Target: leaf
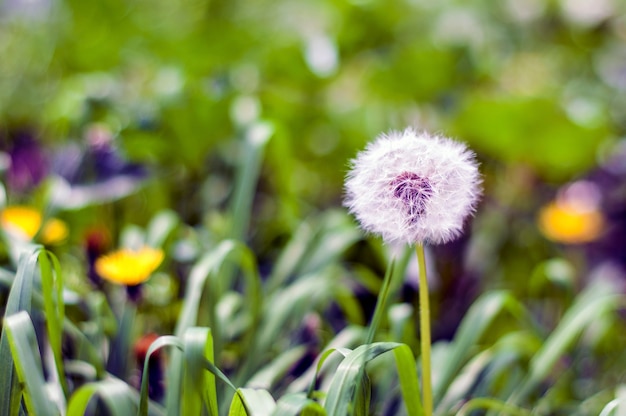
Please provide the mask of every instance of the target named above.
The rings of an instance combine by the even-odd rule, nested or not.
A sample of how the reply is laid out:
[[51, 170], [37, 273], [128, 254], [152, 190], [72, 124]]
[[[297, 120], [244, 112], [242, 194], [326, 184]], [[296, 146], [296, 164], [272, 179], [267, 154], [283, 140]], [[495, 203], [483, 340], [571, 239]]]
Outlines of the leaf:
[[161, 336], [152, 342], [146, 353], [142, 375], [140, 395], [140, 401], [139, 405], [138, 416], [147, 416], [149, 399], [148, 395], [149, 369], [150, 356], [165, 346], [174, 346], [183, 351], [184, 347], [183, 343], [178, 337], [172, 336]]
[[[175, 331], [176, 336], [183, 336], [186, 330], [196, 324], [203, 290], [207, 285], [207, 281], [211, 281], [211, 299], [213, 303], [208, 310], [210, 314], [215, 315], [215, 304], [221, 292], [220, 284], [222, 285], [220, 272], [226, 263], [235, 255], [239, 255], [239, 265], [242, 270], [246, 285], [246, 301], [252, 321], [245, 341], [246, 345], [251, 345], [257, 325], [255, 321], [260, 315], [259, 311], [261, 302], [261, 284], [253, 253], [243, 244], [232, 240], [228, 240], [223, 242], [203, 257], [195, 264], [190, 273], [182, 309]], [[169, 414], [174, 414], [180, 401], [180, 388], [179, 369], [182, 365], [182, 356], [174, 350], [171, 357], [167, 376], [169, 385], [166, 402]], [[210, 321], [213, 338], [215, 354], [219, 353], [220, 340], [219, 321], [213, 317]]]
[[596, 163], [595, 155], [599, 146], [606, 135], [607, 125], [591, 128], [583, 127], [576, 124], [569, 118], [558, 101], [548, 98], [529, 98], [513, 97], [499, 98], [477, 95], [467, 97], [456, 117], [453, 134], [457, 134], [470, 142], [477, 151], [504, 161], [530, 164], [541, 175], [549, 179], [563, 180], [590, 168]]
[[469, 401], [461, 408], [457, 414], [457, 416], [464, 416], [469, 415], [472, 411], [480, 409], [488, 409], [498, 411], [498, 414], [503, 414], [517, 416], [530, 416], [531, 412], [503, 402], [495, 399], [487, 398], [476, 398]]
[[612, 287], [600, 281], [595, 281], [593, 285], [588, 288], [578, 296], [575, 302], [567, 311], [555, 329], [544, 342], [541, 348], [531, 359], [528, 375], [509, 400], [510, 404], [523, 402], [536, 387], [550, 375], [555, 364], [566, 352], [587, 326], [592, 324], [604, 314], [621, 306], [624, 301], [624, 296], [615, 294]]
[[[99, 403], [103, 405], [111, 416], [127, 416], [137, 413], [138, 407], [138, 400], [137, 393], [132, 387], [120, 380], [115, 378], [110, 378], [100, 381], [86, 384], [75, 391], [70, 400], [68, 407], [67, 416], [81, 416], [85, 415], [91, 401], [95, 398], [99, 399]], [[158, 407], [153, 405], [149, 410], [149, 415], [164, 415], [163, 411]]]
[[50, 251], [40, 250], [38, 257], [41, 275], [42, 293], [44, 301], [44, 307], [47, 331], [49, 344], [52, 350], [58, 379], [66, 398], [69, 393], [63, 365], [62, 343], [63, 333], [62, 328], [65, 317], [65, 313], [63, 295], [63, 277], [60, 264], [57, 258]]
[[183, 338], [185, 363], [185, 372], [183, 390], [182, 408], [181, 411], [183, 415], [194, 415], [203, 413], [203, 404], [210, 416], [218, 416], [217, 396], [216, 391], [215, 376], [210, 372], [205, 370], [204, 362], [207, 361], [213, 364], [214, 359], [213, 354], [213, 341], [210, 329], [206, 328], [189, 328], [185, 333]]
[[471, 350], [493, 321], [503, 310], [508, 310], [521, 319], [526, 319], [526, 312], [524, 308], [509, 292], [497, 291], [484, 294], [477, 299], [465, 315], [445, 356], [441, 361], [433, 362], [432, 369], [437, 369], [437, 373], [433, 375], [433, 398], [435, 404], [439, 403], [455, 376], [468, 358]]
[[252, 201], [254, 196], [266, 144], [273, 134], [273, 127], [270, 123], [256, 122], [247, 128], [244, 139], [241, 143], [243, 146], [243, 156], [238, 167], [237, 176], [234, 193], [232, 198], [230, 212], [232, 213], [231, 222], [231, 229], [229, 237], [241, 241], [245, 240], [245, 236], [251, 215]]
[[356, 390], [360, 385], [365, 367], [367, 363], [382, 354], [389, 351], [399, 349], [394, 355], [396, 360], [396, 366], [399, 376], [403, 398], [408, 414], [418, 416], [423, 414], [418, 385], [416, 364], [409, 347], [404, 344], [379, 342], [372, 344], [363, 345], [348, 354], [340, 364], [332, 380], [324, 407], [329, 416], [344, 416], [350, 414], [350, 406], [353, 401]]
[[288, 281], [295, 276], [316, 272], [331, 264], [350, 246], [362, 236], [345, 212], [335, 211], [329, 211], [319, 216], [311, 218], [301, 224], [293, 234], [290, 240], [282, 251], [266, 283], [267, 293], [272, 293], [278, 289], [285, 286]]
[[147, 227], [146, 234], [146, 244], [152, 247], [162, 247], [168, 237], [177, 227], [180, 221], [178, 216], [174, 211], [164, 210], [154, 216]]
[[300, 345], [282, 353], [259, 371], [248, 381], [247, 386], [256, 388], [269, 389], [289, 371], [308, 351], [308, 346]]
[[293, 393], [282, 396], [277, 402], [275, 409], [271, 416], [325, 416], [326, 412], [320, 404], [309, 398], [303, 393]]
[[23, 396], [27, 411], [31, 414], [45, 416], [58, 414], [58, 409], [48, 398], [39, 351], [39, 347], [33, 326], [28, 312], [22, 311], [4, 318], [4, 323], [8, 337], [8, 341], [13, 357], [18, 379], [24, 386]]
[[271, 416], [276, 407], [276, 403], [270, 394], [270, 393], [263, 389], [241, 388], [236, 390], [236, 393], [231, 403], [231, 406], [228, 415], [231, 416]]
[[[15, 278], [9, 294], [5, 310], [5, 316], [9, 316], [21, 311], [31, 312], [31, 308], [33, 288], [33, 284], [37, 271], [36, 267], [39, 247], [35, 247], [29, 252], [23, 253], [20, 257]], [[0, 366], [3, 370], [0, 373], [0, 415], [14, 415], [19, 407], [20, 396], [15, 371], [13, 358], [8, 339], [5, 333], [5, 328], [3, 327], [0, 339]]]

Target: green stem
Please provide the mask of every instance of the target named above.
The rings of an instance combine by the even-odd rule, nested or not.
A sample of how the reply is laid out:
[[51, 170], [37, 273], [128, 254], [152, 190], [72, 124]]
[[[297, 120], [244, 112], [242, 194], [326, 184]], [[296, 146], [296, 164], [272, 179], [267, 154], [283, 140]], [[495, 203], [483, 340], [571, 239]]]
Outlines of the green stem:
[[420, 312], [420, 330], [421, 352], [422, 374], [422, 387], [424, 416], [432, 416], [433, 410], [432, 388], [431, 377], [431, 339], [430, 318], [429, 297], [424, 248], [423, 244], [420, 243], [416, 245], [416, 251], [419, 268], [419, 290]]

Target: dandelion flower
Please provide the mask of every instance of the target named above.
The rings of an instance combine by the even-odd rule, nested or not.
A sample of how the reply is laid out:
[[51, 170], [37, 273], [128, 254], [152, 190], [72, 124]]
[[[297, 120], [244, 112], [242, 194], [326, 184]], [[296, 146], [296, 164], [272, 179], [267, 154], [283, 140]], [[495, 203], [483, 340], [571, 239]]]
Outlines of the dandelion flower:
[[393, 132], [381, 135], [354, 159], [345, 184], [346, 197], [344, 203], [355, 216], [365, 231], [380, 234], [386, 243], [404, 242], [409, 244], [420, 243], [441, 244], [455, 239], [461, 234], [465, 219], [474, 212], [481, 192], [481, 181], [474, 153], [463, 144], [447, 138], [417, 132], [410, 128], [402, 132]]
[[162, 250], [148, 247], [144, 247], [139, 250], [122, 249], [100, 257], [95, 262], [95, 271], [102, 278], [111, 282], [131, 286], [135, 286], [146, 281], [162, 262], [164, 255]]
[[11, 206], [4, 209], [0, 215], [0, 221], [3, 228], [14, 235], [26, 240], [30, 240], [34, 238], [42, 227], [40, 237], [43, 244], [55, 244], [60, 242], [67, 238], [68, 232], [68, 228], [65, 222], [55, 218], [48, 219], [42, 226], [43, 219], [41, 213], [34, 209], [26, 206]]
[[599, 205], [600, 192], [596, 185], [585, 181], [578, 181], [562, 189], [556, 199], [542, 208], [539, 213], [538, 223], [540, 231], [550, 240], [569, 244], [577, 244], [590, 242], [596, 240], [605, 229], [605, 221]]

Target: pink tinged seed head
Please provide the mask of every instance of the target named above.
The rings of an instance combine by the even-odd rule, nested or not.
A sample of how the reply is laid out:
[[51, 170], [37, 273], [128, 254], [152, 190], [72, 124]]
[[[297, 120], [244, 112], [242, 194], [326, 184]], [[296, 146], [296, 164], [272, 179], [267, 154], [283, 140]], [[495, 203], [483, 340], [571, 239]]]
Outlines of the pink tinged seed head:
[[365, 231], [381, 235], [384, 241], [391, 244], [401, 242], [410, 244], [419, 243], [441, 244], [454, 240], [462, 233], [466, 219], [474, 213], [481, 194], [481, 179], [474, 153], [462, 143], [444, 137], [416, 131], [410, 128], [403, 131], [394, 131], [379, 136], [357, 155], [346, 178], [344, 204], [356, 218]]
[[428, 178], [419, 175], [411, 172], [404, 172], [394, 178], [390, 184], [393, 190], [393, 195], [402, 201], [406, 209], [408, 222], [412, 224], [417, 222], [424, 213], [426, 208], [427, 203], [433, 194], [433, 190]]

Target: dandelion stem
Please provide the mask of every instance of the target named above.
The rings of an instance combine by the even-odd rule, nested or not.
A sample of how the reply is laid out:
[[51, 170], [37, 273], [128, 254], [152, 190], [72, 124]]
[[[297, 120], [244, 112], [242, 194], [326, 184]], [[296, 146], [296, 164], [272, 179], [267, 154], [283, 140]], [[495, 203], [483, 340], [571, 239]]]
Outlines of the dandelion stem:
[[421, 352], [422, 374], [422, 383], [423, 407], [425, 416], [432, 416], [433, 409], [431, 377], [431, 341], [430, 318], [429, 297], [424, 248], [423, 244], [419, 243], [416, 246], [416, 251], [419, 268], [419, 290], [420, 312], [420, 330]]

